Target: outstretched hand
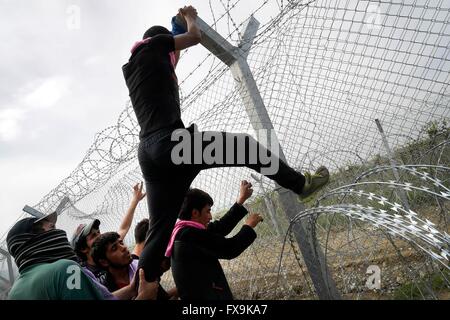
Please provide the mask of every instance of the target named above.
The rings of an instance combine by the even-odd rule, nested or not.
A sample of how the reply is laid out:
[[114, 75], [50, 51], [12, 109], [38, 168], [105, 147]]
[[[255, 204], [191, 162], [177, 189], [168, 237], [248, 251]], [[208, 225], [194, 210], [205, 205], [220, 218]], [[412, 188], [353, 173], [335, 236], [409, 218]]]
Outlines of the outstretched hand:
[[143, 190], [143, 182], [139, 183], [141, 184], [137, 183], [133, 188], [133, 201], [137, 202], [136, 203], [142, 200], [146, 195], [145, 191], [144, 193]]

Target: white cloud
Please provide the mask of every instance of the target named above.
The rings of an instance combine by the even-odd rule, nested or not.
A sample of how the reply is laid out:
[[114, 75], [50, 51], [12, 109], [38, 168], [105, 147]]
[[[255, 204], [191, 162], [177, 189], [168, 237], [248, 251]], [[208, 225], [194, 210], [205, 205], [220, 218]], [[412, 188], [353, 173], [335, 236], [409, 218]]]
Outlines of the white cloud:
[[[69, 95], [69, 86], [71, 82], [68, 76], [53, 76], [30, 83], [17, 90], [13, 96], [14, 100], [10, 103], [15, 106], [6, 109], [0, 110], [0, 141], [9, 142], [16, 140], [21, 135], [23, 124], [34, 110], [47, 109], [52, 107], [58, 103], [63, 97]], [[31, 131], [26, 131], [31, 134], [31, 138], [38, 138], [40, 130], [34, 126]]]
[[69, 89], [70, 80], [68, 77], [60, 76], [45, 79], [28, 94], [23, 98], [23, 102], [30, 108], [49, 108], [55, 105], [64, 95], [68, 93]]
[[20, 127], [19, 123], [23, 116], [25, 111], [18, 108], [10, 108], [8, 109], [0, 110], [0, 141], [4, 141], [6, 142], [11, 141], [17, 138], [20, 133]]
[[4, 233], [19, 216], [22, 212], [22, 209], [25, 204], [32, 206], [39, 202], [42, 197], [70, 173], [74, 166], [74, 163], [61, 163], [52, 159], [50, 154], [47, 159], [25, 156], [5, 160], [0, 158], [0, 176], [4, 182], [0, 184], [0, 201], [2, 210], [0, 210], [0, 219], [2, 222], [0, 226], [0, 236]]
[[84, 65], [89, 67], [100, 64], [105, 61], [105, 57], [101, 55], [95, 55], [90, 57], [89, 57], [84, 61]]

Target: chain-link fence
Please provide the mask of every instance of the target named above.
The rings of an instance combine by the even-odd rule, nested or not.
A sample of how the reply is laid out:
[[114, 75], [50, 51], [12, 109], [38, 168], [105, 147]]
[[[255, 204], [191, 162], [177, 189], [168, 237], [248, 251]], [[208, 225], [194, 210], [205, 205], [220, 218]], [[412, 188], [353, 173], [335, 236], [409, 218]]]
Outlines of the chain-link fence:
[[[218, 216], [235, 201], [240, 179], [251, 179], [255, 187], [255, 194], [248, 204], [249, 208], [263, 213], [267, 218], [257, 229], [258, 237], [254, 244], [236, 260], [221, 261], [234, 293], [238, 298], [279, 299], [317, 298], [317, 293], [292, 231], [299, 222], [307, 225], [317, 249], [321, 251], [335, 284], [343, 298], [449, 298], [449, 238], [448, 234], [449, 194], [449, 129], [450, 37], [450, 3], [443, 1], [257, 1], [251, 10], [240, 1], [210, 1], [212, 12], [201, 17], [235, 46], [243, 41], [243, 27], [252, 14], [261, 22], [247, 59], [258, 89], [289, 164], [299, 170], [311, 170], [325, 164], [332, 173], [330, 185], [291, 221], [285, 216], [272, 182], [246, 169], [236, 168], [211, 169], [200, 174], [192, 185], [210, 193], [215, 201], [214, 209]], [[58, 221], [59, 227], [71, 234], [80, 221], [99, 217], [102, 231], [116, 230], [131, 198], [132, 186], [143, 178], [137, 161], [138, 127], [131, 105], [127, 104], [116, 124], [101, 131], [77, 168], [34, 207], [45, 212], [54, 208], [65, 195], [72, 201]], [[209, 51], [200, 59], [189, 50], [182, 55], [180, 64], [191, 64], [192, 68], [179, 74], [182, 102], [182, 117], [185, 124], [196, 122], [200, 130], [206, 130], [254, 133], [254, 125], [245, 109], [239, 87], [227, 66]], [[146, 205], [143, 201], [136, 211], [135, 223], [148, 215]], [[365, 283], [380, 271], [381, 282]], [[379, 119], [385, 132], [380, 134], [374, 119]], [[168, 286], [172, 280], [169, 271], [163, 280]], [[132, 247], [132, 235], [125, 240]], [[392, 151], [386, 151], [386, 142]]]

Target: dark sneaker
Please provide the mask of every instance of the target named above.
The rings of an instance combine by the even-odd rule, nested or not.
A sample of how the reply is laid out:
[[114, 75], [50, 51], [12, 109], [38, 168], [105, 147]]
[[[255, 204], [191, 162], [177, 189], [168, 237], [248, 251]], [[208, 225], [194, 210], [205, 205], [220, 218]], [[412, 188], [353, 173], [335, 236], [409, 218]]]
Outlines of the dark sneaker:
[[327, 168], [321, 165], [312, 175], [309, 171], [304, 173], [305, 179], [305, 184], [302, 191], [298, 196], [303, 200], [310, 196], [314, 193], [319, 190], [328, 183], [329, 179], [329, 172]]

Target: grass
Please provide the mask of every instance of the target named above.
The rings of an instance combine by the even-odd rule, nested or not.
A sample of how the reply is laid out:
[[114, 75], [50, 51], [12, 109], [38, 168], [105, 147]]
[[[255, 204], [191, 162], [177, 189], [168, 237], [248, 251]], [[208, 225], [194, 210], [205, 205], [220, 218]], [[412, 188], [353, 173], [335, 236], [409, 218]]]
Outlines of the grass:
[[392, 296], [394, 300], [414, 300], [428, 298], [432, 298], [432, 295], [429, 293], [430, 289], [434, 293], [438, 295], [444, 291], [448, 292], [449, 288], [450, 270], [442, 270], [444, 271], [436, 272], [421, 279], [413, 282], [408, 282], [403, 284], [394, 291]]
[[[450, 131], [445, 120], [440, 123], [435, 122], [424, 127], [421, 131], [417, 139], [397, 148], [393, 149], [393, 155], [399, 164], [419, 164], [450, 165], [450, 146], [442, 144], [450, 139]], [[398, 285], [394, 284], [390, 285], [391, 291], [380, 294], [383, 298], [404, 299], [420, 299], [431, 296], [426, 294], [428, 288], [437, 295], [450, 293], [448, 281], [450, 275], [446, 272], [429, 274], [417, 280]], [[316, 205], [316, 199], [325, 192], [343, 185], [352, 184], [357, 176], [377, 166], [390, 165], [390, 159], [383, 155], [377, 154], [363, 164], [348, 164], [331, 173], [330, 183], [325, 191], [320, 193], [305, 204], [307, 208]], [[420, 191], [406, 192], [409, 204], [419, 215], [436, 223], [435, 217], [442, 202], [438, 204], [435, 196]], [[332, 241], [339, 239], [337, 235], [349, 229], [349, 218], [342, 214], [335, 214], [327, 215], [323, 214], [317, 217], [316, 226], [323, 230], [329, 230]], [[352, 203], [382, 209], [387, 209], [375, 200], [371, 201], [366, 198], [353, 196], [348, 196], [343, 200], [343, 196], [331, 196], [320, 201], [320, 206], [334, 205], [342, 203]], [[397, 190], [377, 185], [368, 185], [363, 188], [365, 193], [371, 192], [379, 196], [383, 196], [391, 202], [402, 203]], [[285, 231], [289, 224], [279, 202], [278, 194], [274, 191], [267, 194], [275, 206], [276, 218]], [[263, 197], [259, 195], [248, 205], [251, 211], [259, 212], [267, 216], [268, 212]], [[361, 181], [385, 181], [396, 180], [391, 169], [370, 176]], [[423, 186], [426, 181], [400, 170], [402, 182], [408, 182], [418, 186]], [[448, 171], [435, 172], [429, 169], [430, 176], [438, 177], [444, 184], [449, 187], [450, 175]], [[262, 224], [258, 232], [258, 236], [266, 237], [273, 236], [272, 224]], [[390, 261], [385, 260], [391, 268], [402, 263], [398, 258]], [[430, 182], [426, 182], [428, 187], [433, 191], [433, 186]], [[442, 231], [440, 223], [437, 228]], [[368, 226], [367, 221], [361, 224]], [[350, 275], [352, 271], [345, 270]], [[438, 145], [442, 146], [431, 150]], [[331, 242], [329, 246], [335, 246]]]

